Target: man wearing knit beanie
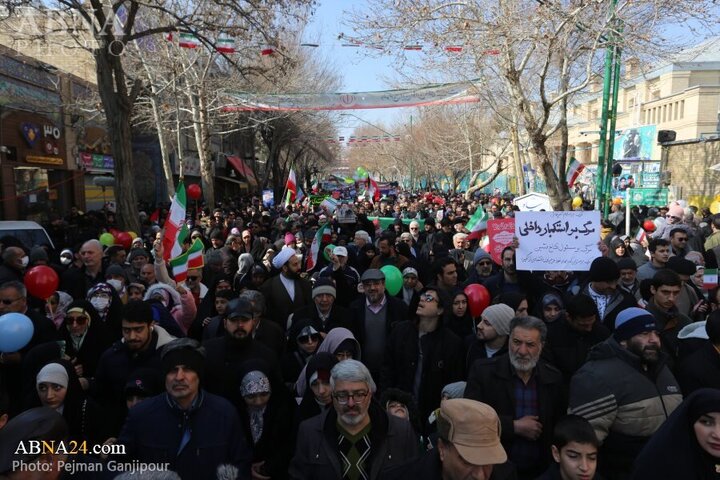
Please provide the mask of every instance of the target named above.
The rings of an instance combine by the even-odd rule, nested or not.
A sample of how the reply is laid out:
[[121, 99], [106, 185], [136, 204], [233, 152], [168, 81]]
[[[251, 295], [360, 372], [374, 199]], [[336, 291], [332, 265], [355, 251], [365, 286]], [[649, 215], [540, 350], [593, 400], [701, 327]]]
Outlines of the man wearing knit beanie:
[[[252, 452], [245, 439], [235, 407], [225, 398], [209, 393], [200, 388], [200, 381], [204, 371], [205, 351], [195, 339], [181, 338], [172, 341], [163, 348], [161, 364], [165, 379], [166, 394], [153, 397], [141, 402], [130, 409], [126, 422], [118, 439], [119, 444], [125, 445], [128, 458], [147, 464], [162, 462], [169, 463], [168, 469], [177, 472], [181, 478], [215, 478], [218, 465], [232, 464], [239, 469], [242, 478], [249, 478]], [[203, 448], [210, 444], [213, 448]]]
[[482, 313], [480, 320], [477, 325], [476, 337], [470, 346], [468, 353], [467, 363], [469, 367], [473, 361], [480, 358], [490, 358], [507, 352], [507, 344], [509, 332], [509, 325], [515, 314], [514, 310], [507, 305], [503, 304], [489, 305]]
[[680, 387], [666, 364], [666, 354], [661, 351], [661, 342], [655, 317], [646, 310], [633, 307], [623, 310], [617, 315], [612, 336], [592, 349], [586, 362], [572, 378], [570, 386], [569, 413], [583, 416], [591, 423], [602, 445], [600, 455], [611, 460], [601, 465], [601, 474], [606, 478], [629, 478], [634, 460], [648, 440], [682, 401]]

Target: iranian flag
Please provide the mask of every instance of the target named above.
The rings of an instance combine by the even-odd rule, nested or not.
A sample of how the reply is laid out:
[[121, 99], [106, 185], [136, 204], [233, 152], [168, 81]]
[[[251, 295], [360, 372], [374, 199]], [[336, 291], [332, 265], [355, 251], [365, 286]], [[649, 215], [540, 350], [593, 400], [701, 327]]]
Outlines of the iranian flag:
[[465, 227], [469, 232], [468, 240], [478, 239], [482, 237], [483, 233], [487, 230], [487, 224], [488, 216], [486, 211], [481, 207], [483, 206], [478, 206], [474, 213], [468, 222]]
[[187, 273], [189, 269], [201, 268], [204, 266], [203, 249], [204, 245], [200, 239], [197, 237], [188, 250], [177, 257], [174, 258], [169, 262], [175, 281], [179, 283], [185, 281], [187, 277]]
[[705, 269], [703, 279], [703, 290], [710, 290], [718, 286], [718, 269]]
[[235, 43], [234, 39], [226, 37], [221, 37], [217, 40], [216, 47], [216, 51], [223, 53], [235, 53]]
[[165, 229], [163, 237], [163, 259], [167, 261], [182, 254], [182, 244], [189, 232], [186, 223], [186, 193], [184, 185], [181, 180], [177, 187], [175, 195], [172, 202], [168, 218], [165, 223]]
[[377, 182], [368, 175], [368, 190], [367, 192], [369, 200], [374, 203], [380, 199], [380, 191]]
[[323, 226], [319, 228], [319, 229], [312, 242], [309, 256], [307, 258], [307, 262], [306, 266], [308, 271], [314, 269], [317, 265], [320, 249], [320, 245], [324, 243], [326, 244], [330, 241], [331, 237], [331, 228], [328, 226]]
[[179, 40], [179, 46], [183, 48], [187, 48], [192, 49], [196, 48], [200, 43], [197, 37], [190, 33], [181, 33]]
[[288, 177], [286, 184], [286, 189], [289, 195], [288, 203], [293, 202], [297, 193], [297, 185], [295, 171], [291, 168], [289, 172]]
[[575, 182], [585, 168], [585, 164], [580, 163], [577, 159], [573, 158], [567, 170], [566, 174], [566, 178], [568, 186], [572, 188]]
[[639, 228], [636, 234], [635, 239], [638, 243], [642, 243], [642, 242], [647, 239], [645, 230], [643, 228]]

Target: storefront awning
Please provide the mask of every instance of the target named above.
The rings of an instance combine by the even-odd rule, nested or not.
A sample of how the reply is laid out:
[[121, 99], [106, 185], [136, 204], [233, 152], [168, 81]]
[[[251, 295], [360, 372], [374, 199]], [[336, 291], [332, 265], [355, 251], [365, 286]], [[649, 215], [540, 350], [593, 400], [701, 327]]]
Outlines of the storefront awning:
[[240, 157], [227, 155], [227, 160], [238, 173], [247, 179], [248, 183], [253, 187], [257, 187], [257, 181], [254, 174], [252, 170]]
[[217, 176], [214, 178], [234, 183], [241, 185], [245, 185], [248, 183], [247, 182], [233, 178], [228, 177], [224, 176]]

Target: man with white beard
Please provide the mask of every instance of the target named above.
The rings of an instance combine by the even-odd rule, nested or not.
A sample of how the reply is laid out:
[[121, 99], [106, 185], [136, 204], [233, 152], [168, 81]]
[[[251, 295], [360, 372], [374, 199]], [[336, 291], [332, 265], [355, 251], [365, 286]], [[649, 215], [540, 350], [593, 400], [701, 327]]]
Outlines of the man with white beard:
[[536, 317], [516, 317], [511, 321], [507, 354], [474, 361], [470, 369], [464, 397], [488, 404], [496, 410], [501, 422], [501, 441], [510, 461], [517, 466], [519, 479], [533, 479], [540, 475], [549, 464], [553, 429], [556, 422], [566, 413], [567, 401], [562, 375], [559, 370], [540, 359], [547, 332], [546, 324]]

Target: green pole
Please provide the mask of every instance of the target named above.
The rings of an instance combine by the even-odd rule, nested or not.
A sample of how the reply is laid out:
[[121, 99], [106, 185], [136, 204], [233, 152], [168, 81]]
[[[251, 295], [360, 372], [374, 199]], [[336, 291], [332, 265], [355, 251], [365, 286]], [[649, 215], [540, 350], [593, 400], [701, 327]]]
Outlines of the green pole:
[[613, 57], [613, 66], [614, 70], [613, 75], [612, 100], [611, 105], [609, 135], [607, 149], [608, 148], [606, 177], [605, 186], [606, 190], [605, 195], [606, 201], [604, 205], [604, 217], [607, 218], [609, 206], [609, 199], [611, 195], [612, 173], [614, 145], [617, 114], [618, 95], [621, 66], [620, 62], [621, 54], [621, 49], [617, 45], [613, 47], [614, 52]]
[[[614, 47], [607, 46], [604, 65], [603, 91], [600, 130], [600, 138], [598, 152], [598, 168], [596, 180], [596, 198], [595, 205], [597, 210], [602, 210], [605, 200], [605, 187], [606, 171], [612, 168], [608, 165], [606, 157], [607, 153], [608, 117], [608, 112], [610, 97]], [[611, 20], [614, 15], [617, 0], [613, 0], [611, 5], [609, 15]], [[610, 38], [612, 42], [612, 34]]]

